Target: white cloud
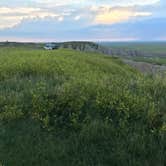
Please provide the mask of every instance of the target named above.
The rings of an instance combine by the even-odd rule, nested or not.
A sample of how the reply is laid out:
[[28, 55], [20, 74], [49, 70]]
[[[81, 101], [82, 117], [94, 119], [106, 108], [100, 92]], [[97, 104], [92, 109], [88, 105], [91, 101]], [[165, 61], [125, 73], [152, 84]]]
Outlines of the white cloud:
[[77, 21], [80, 20], [81, 16], [79, 15], [77, 16], [75, 16], [74, 19], [75, 20]]
[[[35, 19], [43, 19], [47, 17], [51, 17], [58, 21], [62, 22], [67, 17], [76, 21], [83, 19], [85, 19], [89, 24], [89, 20], [92, 20], [92, 23], [102, 23], [111, 24], [119, 22], [128, 20], [132, 18], [139, 17], [144, 17], [149, 16], [153, 13], [146, 11], [142, 11], [132, 10], [135, 5], [143, 6], [157, 4], [161, 0], [101, 0], [95, 0], [91, 1], [87, 0], [34, 0], [24, 0], [24, 4], [22, 0], [8, 0], [8, 4], [6, 0], [0, 0], [0, 29], [11, 28], [19, 24], [24, 20]], [[10, 7], [10, 2], [16, 6], [18, 5], [20, 7]], [[4, 3], [5, 7], [2, 6]], [[21, 8], [21, 4], [23, 5]]]
[[139, 5], [143, 6], [146, 5], [150, 5], [155, 4], [160, 2], [160, 0], [112, 0], [111, 3], [112, 6], [132, 6]]
[[150, 16], [153, 14], [150, 12], [134, 12], [133, 15], [135, 17], [140, 17], [143, 16], [141, 17]]
[[92, 11], [96, 11], [96, 16], [94, 20], [95, 23], [100, 24], [111, 24], [118, 23], [122, 22], [127, 21], [136, 17], [145, 17], [150, 16], [153, 14], [150, 12], [138, 11], [134, 8], [130, 7], [120, 7], [112, 8], [105, 6], [106, 7], [95, 8], [91, 8]]
[[91, 5], [89, 6], [94, 5], [98, 6], [105, 5], [111, 5], [112, 7], [119, 6], [126, 6], [143, 5], [148, 5], [155, 4], [160, 2], [160, 0], [101, 0], [103, 1], [99, 0], [91, 0], [93, 1], [85, 0], [62, 0], [64, 1], [60, 0], [32, 0], [35, 2], [39, 4], [50, 5], [48, 6], [52, 5], [55, 6], [66, 5], [70, 5], [70, 6], [78, 4], [76, 5]]
[[0, 7], [0, 29], [11, 28], [19, 24], [24, 20], [29, 19], [43, 19], [47, 17], [50, 17], [55, 18], [60, 21], [62, 21], [62, 16], [59, 14], [45, 10], [38, 8], [14, 8]]
[[60, 22], [64, 20], [64, 16], [63, 18], [62, 16], [58, 18], [58, 22], [59, 20]]

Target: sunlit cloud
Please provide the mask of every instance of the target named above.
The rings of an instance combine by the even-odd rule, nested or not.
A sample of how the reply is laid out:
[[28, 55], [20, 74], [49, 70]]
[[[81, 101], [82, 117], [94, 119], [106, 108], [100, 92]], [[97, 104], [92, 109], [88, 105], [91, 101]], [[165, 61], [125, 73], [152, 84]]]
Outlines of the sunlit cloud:
[[[146, 11], [136, 11], [132, 9], [136, 5], [152, 5], [157, 3], [161, 0], [136, 0], [138, 1], [132, 0], [101, 0], [103, 1], [96, 0], [92, 1], [86, 0], [62, 0], [64, 1], [56, 0], [34, 0], [24, 1], [24, 3], [20, 0], [13, 0], [18, 7], [9, 7], [10, 3], [8, 3], [8, 7], [4, 7], [7, 1], [1, 0], [0, 5], [0, 29], [11, 28], [16, 26], [21, 23], [25, 20], [36, 19], [55, 18], [55, 21], [63, 22], [65, 19], [67, 17], [76, 21], [83, 19], [86, 19], [89, 24], [91, 19], [91, 24], [97, 23], [106, 24], [111, 24], [126, 21], [132, 18], [140, 17], [144, 17], [151, 16], [153, 13]], [[31, 8], [31, 6], [34, 2], [34, 4]], [[7, 0], [9, 2], [12, 0]], [[21, 4], [23, 5], [21, 8]]]
[[[25, 36], [28, 38], [33, 38], [35, 35], [41, 38], [43, 37], [43, 40], [52, 37], [60, 39], [62, 38], [75, 39], [86, 39], [90, 38], [104, 40], [108, 35], [108, 38], [112, 37], [112, 39], [116, 40], [116, 38], [122, 40], [121, 36], [127, 40], [131, 40], [135, 38], [134, 32], [139, 33], [135, 31], [130, 31], [127, 37], [124, 28], [120, 27], [118, 31], [124, 31], [118, 35], [116, 33], [117, 29], [112, 27], [119, 25], [124, 24], [128, 27], [135, 22], [147, 20], [147, 21], [154, 18], [165, 18], [166, 16], [165, 10], [166, 2], [163, 0], [91, 0], [93, 1], [87, 0], [35, 0], [0, 0], [0, 33], [2, 37], [13, 35], [13, 39], [19, 37]], [[137, 24], [138, 28], [141, 26]], [[107, 26], [104, 28], [101, 26]], [[125, 33], [123, 37], [123, 33]], [[94, 36], [98, 36], [97, 38]]]
[[63, 18], [60, 14], [55, 13], [45, 10], [38, 8], [14, 8], [0, 7], [0, 29], [11, 28], [19, 24], [24, 20], [31, 19], [43, 19], [47, 17], [51, 17], [56, 19], [62, 22]]
[[[95, 23], [100, 24], [112, 24], [126, 21], [132, 19], [136, 17], [144, 17], [151, 16], [152, 14], [151, 12], [137, 11], [133, 10], [135, 9], [129, 8], [115, 8], [101, 7], [103, 8], [96, 9], [97, 13], [95, 20]], [[93, 8], [92, 10], [94, 10]]]

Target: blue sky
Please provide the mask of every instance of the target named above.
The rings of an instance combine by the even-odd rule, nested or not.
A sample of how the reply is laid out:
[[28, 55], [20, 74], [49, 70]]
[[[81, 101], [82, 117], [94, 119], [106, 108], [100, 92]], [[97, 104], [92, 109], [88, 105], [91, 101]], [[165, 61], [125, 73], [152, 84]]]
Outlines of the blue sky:
[[80, 40], [103, 41], [155, 41], [166, 40], [166, 0], [90, 0], [27, 0], [0, 0], [0, 41], [7, 41], [5, 40], [14, 41], [57, 41]]

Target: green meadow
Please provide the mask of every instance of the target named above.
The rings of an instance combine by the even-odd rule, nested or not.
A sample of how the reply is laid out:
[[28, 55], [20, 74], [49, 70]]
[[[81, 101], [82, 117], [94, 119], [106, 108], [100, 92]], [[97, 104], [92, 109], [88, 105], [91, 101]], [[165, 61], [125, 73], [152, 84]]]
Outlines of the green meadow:
[[145, 76], [129, 66], [123, 63], [120, 59], [107, 56], [101, 54], [87, 53], [62, 49], [53, 51], [34, 50], [22, 48], [18, 49], [14, 48], [1, 48], [0, 51], [0, 165], [5, 166], [123, 166], [164, 166], [166, 163], [166, 78], [160, 78], [160, 76]]
[[126, 50], [135, 50], [139, 51], [143, 54], [150, 56], [160, 56], [165, 57], [166, 55], [166, 42], [102, 42], [104, 43], [99, 43], [102, 44], [104, 46], [109, 47], [113, 49], [121, 49], [125, 51]]
[[130, 58], [132, 57], [128, 58], [131, 59], [135, 61], [141, 62], [145, 62], [157, 65], [166, 65], [166, 57], [161, 58], [163, 57], [136, 57]]

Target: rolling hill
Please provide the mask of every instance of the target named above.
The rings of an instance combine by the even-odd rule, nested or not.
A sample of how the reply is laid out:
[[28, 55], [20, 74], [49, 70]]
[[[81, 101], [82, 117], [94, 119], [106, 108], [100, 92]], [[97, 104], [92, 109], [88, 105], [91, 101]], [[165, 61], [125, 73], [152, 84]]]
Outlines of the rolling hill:
[[125, 64], [119, 59], [96, 53], [85, 53], [77, 51], [67, 50], [61, 49], [53, 51], [7, 48], [1, 48], [0, 53], [0, 125], [1, 129], [0, 134], [0, 165], [15, 166], [39, 166], [53, 165], [64, 166], [68, 165], [73, 166], [85, 166], [89, 165], [96, 166], [106, 166], [110, 165], [115, 166], [131, 166], [135, 165], [140, 166], [155, 166], [157, 165], [164, 166], [166, 153], [166, 115], [165, 111], [166, 91], [166, 78], [145, 76], [129, 66]]

